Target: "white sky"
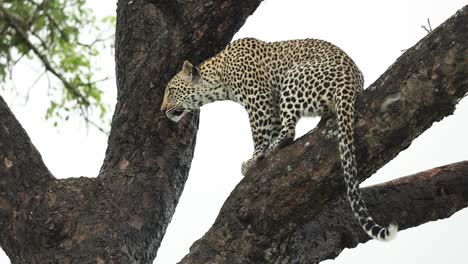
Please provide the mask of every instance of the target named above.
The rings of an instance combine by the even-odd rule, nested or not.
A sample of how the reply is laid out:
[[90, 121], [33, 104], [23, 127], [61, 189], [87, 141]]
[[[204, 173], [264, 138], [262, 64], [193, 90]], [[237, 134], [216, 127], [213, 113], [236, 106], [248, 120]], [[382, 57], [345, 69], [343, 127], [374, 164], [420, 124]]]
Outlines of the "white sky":
[[[434, 28], [468, 3], [461, 0], [401, 0], [387, 1], [379, 0], [353, 1], [339, 0], [325, 1], [293, 0], [283, 1], [266, 0], [250, 18], [234, 38], [251, 36], [270, 41], [298, 38], [320, 38], [333, 42], [345, 50], [356, 62], [363, 72], [368, 86], [401, 55], [401, 50], [411, 47], [426, 34], [421, 27], [429, 17]], [[169, 226], [155, 262], [159, 264], [175, 264], [187, 253], [191, 244], [209, 229], [225, 199], [241, 179], [240, 168], [242, 161], [249, 158], [253, 149], [247, 115], [240, 105], [228, 102], [220, 102], [203, 107], [192, 169], [172, 222]], [[41, 81], [31, 91], [30, 101], [26, 105], [10, 90], [2, 91], [2, 95], [26, 130], [52, 172], [57, 177], [96, 176], [103, 161], [107, 138], [103, 134], [75, 119], [57, 128], [53, 128], [50, 122], [43, 120], [47, 104], [46, 81]], [[335, 260], [322, 263], [374, 263], [377, 258], [380, 264], [440, 263], [465, 264], [468, 257], [466, 246], [468, 242], [468, 210], [464, 209], [449, 219], [426, 224], [420, 227], [400, 232], [398, 237], [390, 243], [371, 241], [352, 250], [346, 250]], [[364, 183], [368, 185], [407, 175], [437, 166], [468, 159], [468, 121], [468, 98], [460, 102], [454, 115], [434, 125], [425, 133], [413, 142], [411, 146]], [[15, 73], [16, 89], [27, 90], [40, 68], [36, 65], [22, 65]], [[114, 75], [114, 59], [108, 51], [99, 61], [104, 75]], [[100, 1], [93, 1], [92, 5], [98, 16], [112, 15], [116, 7]], [[298, 134], [303, 134], [314, 127], [319, 119], [308, 119], [300, 122], [297, 129]], [[114, 80], [106, 83], [106, 101], [114, 106], [116, 94]], [[5, 255], [0, 255], [0, 263], [10, 263]]]

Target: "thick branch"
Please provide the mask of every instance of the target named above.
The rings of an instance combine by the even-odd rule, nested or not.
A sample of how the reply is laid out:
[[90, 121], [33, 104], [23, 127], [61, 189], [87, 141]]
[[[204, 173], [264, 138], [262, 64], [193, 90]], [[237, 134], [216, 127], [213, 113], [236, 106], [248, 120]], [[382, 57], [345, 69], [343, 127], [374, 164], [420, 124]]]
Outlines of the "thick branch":
[[41, 156], [22, 127], [14, 116], [1, 96], [0, 97], [0, 187], [0, 195], [4, 199], [7, 195], [10, 203], [15, 199], [15, 191], [32, 189], [36, 186], [45, 186], [47, 181], [54, 178], [44, 164]]
[[[191, 249], [191, 253], [180, 263], [205, 263], [211, 261], [218, 263], [274, 263], [284, 252], [281, 248], [291, 237], [292, 233], [302, 229], [307, 222], [313, 219], [332, 201], [343, 194], [344, 187], [336, 140], [336, 126], [333, 119], [323, 120], [313, 132], [299, 139], [272, 157], [260, 162], [251, 174], [238, 185], [226, 202], [212, 228]], [[435, 122], [453, 113], [456, 104], [468, 92], [468, 51], [468, 7], [465, 7], [406, 52], [372, 85], [359, 98], [356, 106], [357, 118], [355, 129], [359, 178], [362, 181], [409, 146], [412, 141]], [[378, 222], [385, 224], [399, 218], [396, 216], [384, 219], [375, 214]]]
[[[427, 222], [450, 217], [455, 212], [468, 206], [468, 161], [456, 163], [432, 169], [409, 176], [399, 178], [393, 181], [365, 188], [362, 190], [364, 199], [368, 202], [369, 208], [378, 218], [398, 218], [401, 230], [417, 226]], [[267, 263], [317, 263], [326, 259], [332, 259], [339, 255], [344, 248], [353, 248], [359, 243], [366, 243], [370, 238], [363, 231], [356, 221], [350, 209], [349, 204], [345, 197], [340, 197], [335, 200], [330, 201], [314, 219], [302, 225], [295, 228], [283, 243], [275, 246], [278, 251], [264, 252], [271, 257]], [[211, 245], [198, 242], [192, 250], [196, 251], [199, 255], [192, 254], [186, 257], [181, 263], [198, 263], [197, 261], [208, 261], [212, 254], [218, 254], [217, 249], [210, 248]], [[235, 252], [232, 257], [215, 263], [259, 263], [244, 259], [238, 262], [228, 262], [237, 257]], [[241, 249], [248, 249], [253, 245], [246, 240], [237, 246]], [[255, 238], [249, 235], [249, 239]], [[225, 239], [219, 237], [215, 239]]]
[[[363, 189], [363, 196], [374, 215], [382, 219], [398, 219], [401, 230], [417, 226], [435, 220], [447, 218], [459, 210], [468, 207], [468, 161], [456, 163], [432, 169], [385, 183]], [[366, 243], [370, 238], [362, 232], [362, 228], [358, 225], [349, 208], [346, 198], [342, 197], [337, 200], [329, 203], [314, 219], [295, 231], [282, 247], [286, 253], [280, 256], [274, 263], [313, 263], [328, 259], [333, 259], [340, 254], [344, 248], [353, 248], [359, 243]]]
[[[22, 127], [11, 112], [2, 97], [0, 95], [0, 207], [0, 244], [7, 254], [11, 256], [18, 255], [23, 245], [25, 232], [29, 231], [30, 223], [34, 221], [32, 218], [33, 214], [33, 210], [40, 201], [34, 197], [36, 193], [45, 193], [48, 186], [48, 182], [55, 179], [44, 164], [41, 156]], [[21, 227], [16, 226], [16, 223], [24, 220], [25, 225]], [[19, 209], [23, 206], [23, 210]]]

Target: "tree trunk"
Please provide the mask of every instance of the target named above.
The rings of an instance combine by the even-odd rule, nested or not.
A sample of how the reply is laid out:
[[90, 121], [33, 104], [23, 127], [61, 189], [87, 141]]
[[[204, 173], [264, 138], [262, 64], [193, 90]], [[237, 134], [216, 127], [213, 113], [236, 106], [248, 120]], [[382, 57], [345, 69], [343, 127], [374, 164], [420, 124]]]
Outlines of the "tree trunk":
[[159, 111], [166, 82], [180, 69], [184, 59], [190, 58], [196, 64], [220, 51], [262, 1], [202, 0], [198, 1], [136, 0], [119, 0], [117, 8], [116, 51], [116, 67], [118, 98], [104, 163], [97, 178], [73, 178], [58, 180], [51, 175], [23, 129], [0, 96], [0, 211], [0, 244], [13, 263], [140, 263], [152, 263], [168, 224], [173, 214], [186, 180], [192, 159], [198, 122], [198, 113], [176, 124], [168, 120]]
[[[359, 242], [366, 242], [364, 232], [356, 227], [357, 220], [351, 216], [349, 206], [334, 205], [344, 194], [344, 186], [336, 139], [336, 125], [333, 118], [324, 118], [314, 130], [272, 156], [259, 162], [250, 174], [241, 181], [224, 204], [215, 222], [209, 231], [191, 247], [190, 253], [179, 263], [187, 264], [210, 263], [246, 264], [275, 263], [314, 263], [329, 258], [333, 258], [345, 247], [355, 246]], [[363, 181], [409, 146], [413, 140], [437, 121], [453, 113], [455, 105], [468, 93], [468, 6], [466, 6], [402, 55], [380, 78], [359, 96], [356, 106], [356, 148], [359, 180]], [[408, 194], [393, 195], [395, 199], [402, 199], [391, 204], [379, 203], [376, 195], [366, 199], [369, 203], [370, 211], [378, 223], [385, 224], [396, 221], [402, 229], [445, 217], [468, 205], [468, 186], [465, 179], [459, 179], [458, 184], [464, 182], [463, 189], [458, 189], [457, 183], [441, 182], [439, 187], [430, 185], [424, 186], [417, 178], [408, 183], [426, 189], [428, 194], [432, 188], [439, 191], [427, 197], [435, 202], [427, 201], [438, 213], [426, 218], [424, 211], [414, 210], [406, 217], [401, 217], [401, 210], [410, 211], [416, 199], [408, 199], [415, 190], [401, 186]], [[323, 219], [322, 215], [339, 208], [349, 211], [327, 218], [342, 226], [336, 226], [330, 230], [308, 230]], [[455, 192], [459, 193], [459, 205], [453, 207], [448, 195]], [[380, 191], [369, 191], [380, 193], [391, 192], [394, 186], [390, 183]], [[311, 234], [329, 232], [324, 236], [316, 236]], [[444, 207], [436, 203], [446, 201]], [[343, 223], [350, 226], [343, 229]]]
[[[13, 263], [152, 263], [183, 188], [190, 167], [198, 123], [198, 114], [193, 115], [176, 124], [167, 120], [159, 111], [166, 82], [181, 66], [185, 58], [197, 64], [223, 48], [261, 1], [203, 0], [196, 1], [140, 0], [119, 0], [117, 9], [116, 54], [118, 98], [104, 164], [97, 178], [73, 178], [58, 180], [51, 175], [27, 135], [1, 98], [0, 99], [0, 244]], [[301, 230], [306, 230], [325, 208], [339, 208], [339, 199], [344, 191], [334, 136], [328, 137], [320, 135], [333, 135], [336, 128], [333, 122], [323, 122], [315, 132], [299, 140], [273, 157], [260, 163], [251, 176], [244, 179], [226, 203], [212, 229], [197, 243], [183, 263], [291, 263], [312, 260], [314, 256], [290, 259], [288, 254], [302, 249], [287, 241], [301, 242]], [[361, 181], [392, 158], [435, 121], [452, 112], [456, 103], [467, 91], [467, 39], [466, 19], [468, 11], [466, 7], [460, 13], [431, 34], [407, 53], [359, 99], [357, 133], [358, 147]], [[444, 177], [438, 184], [444, 187], [440, 193], [467, 193]], [[357, 232], [354, 225], [348, 232], [337, 232], [338, 237], [345, 235], [348, 239], [344, 246], [356, 244], [358, 240], [353, 238]], [[457, 195], [461, 200], [456, 209], [466, 206], [466, 195]], [[447, 208], [440, 216], [447, 216], [453, 209]], [[448, 199], [438, 199], [444, 204], [453, 205]], [[409, 221], [400, 223], [406, 228]], [[376, 212], [376, 217], [387, 216]], [[461, 170], [462, 165], [452, 165]], [[303, 147], [307, 141], [311, 147]]]

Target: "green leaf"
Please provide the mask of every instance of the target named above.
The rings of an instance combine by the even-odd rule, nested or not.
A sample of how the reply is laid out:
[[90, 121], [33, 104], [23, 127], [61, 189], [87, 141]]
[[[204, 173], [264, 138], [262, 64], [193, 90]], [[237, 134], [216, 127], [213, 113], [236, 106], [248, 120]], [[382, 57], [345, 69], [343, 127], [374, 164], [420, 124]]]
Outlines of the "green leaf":
[[[69, 120], [72, 114], [82, 116], [95, 110], [100, 118], [104, 118], [108, 108], [102, 101], [102, 87], [91, 81], [102, 78], [95, 75], [99, 71], [97, 65], [92, 64], [103, 50], [110, 46], [112, 40], [95, 42], [89, 41], [93, 46], [81, 45], [82, 32], [95, 35], [97, 39], [108, 35], [109, 30], [115, 27], [115, 16], [110, 16], [97, 20], [90, 9], [85, 6], [86, 0], [49, 0], [38, 10], [38, 6], [42, 1], [30, 1], [4, 0], [3, 4], [10, 15], [16, 19], [21, 30], [19, 32], [4, 16], [0, 16], [0, 31], [4, 33], [0, 38], [0, 84], [8, 80], [10, 69], [16, 67], [15, 59], [28, 60], [35, 60], [45, 66], [50, 71], [48, 75], [52, 80], [48, 87], [53, 87], [49, 92], [51, 99], [50, 104], [45, 113], [45, 118], [52, 121], [54, 126]], [[21, 32], [25, 32], [27, 36], [22, 36]], [[58, 74], [61, 78], [54, 78]], [[36, 49], [31, 49], [31, 44]], [[62, 83], [58, 88], [57, 83]]]

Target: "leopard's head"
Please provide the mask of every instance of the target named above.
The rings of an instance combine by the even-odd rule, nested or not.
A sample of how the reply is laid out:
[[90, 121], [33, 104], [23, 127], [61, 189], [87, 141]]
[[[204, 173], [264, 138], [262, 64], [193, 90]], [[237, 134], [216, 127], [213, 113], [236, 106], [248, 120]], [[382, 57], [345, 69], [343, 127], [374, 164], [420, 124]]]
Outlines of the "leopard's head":
[[168, 83], [166, 87], [163, 101], [161, 107], [161, 111], [166, 113], [166, 116], [177, 123], [188, 111], [199, 107], [196, 103], [197, 91], [202, 88], [201, 76], [198, 68], [193, 66], [189, 61], [185, 61], [181, 71], [174, 76]]

